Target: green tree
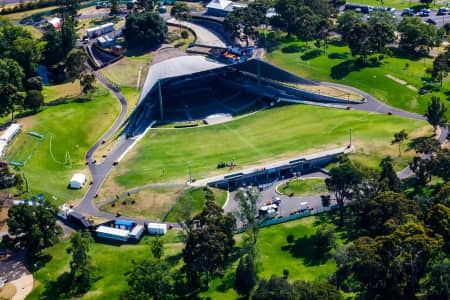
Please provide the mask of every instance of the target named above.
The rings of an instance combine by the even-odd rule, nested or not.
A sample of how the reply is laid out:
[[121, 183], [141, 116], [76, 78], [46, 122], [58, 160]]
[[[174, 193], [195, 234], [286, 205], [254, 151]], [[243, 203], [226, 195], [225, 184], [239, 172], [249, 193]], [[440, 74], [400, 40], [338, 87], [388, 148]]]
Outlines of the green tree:
[[236, 277], [235, 281], [234, 288], [239, 295], [244, 295], [246, 299], [248, 299], [253, 289], [256, 285], [257, 281], [257, 274], [256, 270], [255, 263], [250, 255], [245, 256], [240, 258], [238, 266], [236, 270]]
[[429, 24], [423, 23], [420, 17], [414, 16], [416, 17], [409, 17], [403, 18], [398, 27], [398, 31], [400, 35], [400, 41], [399, 43], [400, 47], [412, 52], [416, 51], [416, 49], [427, 49], [440, 45], [442, 41], [444, 31], [440, 29], [438, 30], [433, 24]]
[[19, 38], [14, 40], [12, 44], [12, 48], [9, 56], [17, 61], [22, 68], [26, 79], [35, 75], [37, 68], [38, 63], [41, 57], [41, 48], [40, 43], [36, 41], [31, 39]]
[[332, 224], [324, 224], [319, 227], [314, 237], [316, 251], [321, 255], [325, 254], [327, 252], [336, 246], [336, 236], [335, 231], [336, 227]]
[[154, 257], [159, 260], [164, 256], [164, 247], [163, 240], [158, 236], [156, 236], [151, 242], [151, 250], [153, 254]]
[[119, 13], [119, 7], [118, 9], [119, 3], [119, 1], [117, 0], [112, 0], [110, 1], [111, 5], [110, 10], [110, 14], [114, 16], [115, 15]]
[[433, 127], [434, 132], [436, 133], [437, 127], [440, 126], [445, 126], [447, 122], [447, 119], [446, 114], [447, 108], [445, 104], [441, 102], [439, 97], [433, 96], [431, 98], [431, 102], [428, 103], [427, 111], [424, 115], [427, 119], [427, 120]]
[[178, 2], [173, 5], [173, 6], [170, 13], [172, 17], [174, 17], [178, 22], [179, 20], [180, 28], [180, 33], [181, 31], [181, 23], [184, 21], [190, 20], [191, 18], [190, 9], [188, 5], [184, 2]]
[[449, 66], [449, 61], [448, 52], [444, 53], [440, 53], [437, 57], [436, 56], [433, 62], [433, 67], [431, 72], [431, 76], [433, 80], [438, 80], [440, 83], [442, 89], [443, 84], [443, 80], [448, 76]]
[[12, 114], [12, 119], [15, 109], [16, 105], [20, 105], [20, 98], [18, 94], [17, 95], [18, 90], [22, 88], [22, 82], [24, 75], [20, 66], [14, 59], [5, 58], [0, 60], [0, 116], [4, 116], [10, 113]]
[[318, 32], [317, 28], [319, 24], [320, 20], [318, 16], [313, 13], [309, 7], [303, 7], [297, 10], [297, 16], [294, 23], [294, 32], [298, 38], [306, 41], [306, 42], [311, 40], [316, 37]]
[[146, 11], [142, 13], [132, 13], [127, 16], [126, 21], [125, 27], [123, 31], [125, 38], [131, 45], [135, 46], [139, 45], [141, 46], [150, 47], [155, 46], [160, 44], [166, 40], [168, 31], [167, 25], [165, 21], [160, 17], [158, 13], [153, 12], [149, 11]]
[[441, 148], [441, 144], [439, 140], [434, 137], [424, 137], [426, 138], [421, 138], [416, 142], [414, 144], [414, 149], [417, 153], [426, 154], [431, 154], [437, 152]]
[[94, 280], [94, 274], [95, 269], [92, 262], [89, 252], [90, 247], [93, 242], [93, 240], [90, 233], [86, 231], [82, 232], [75, 231], [70, 235], [70, 240], [71, 246], [67, 249], [67, 253], [72, 253], [72, 259], [70, 263], [70, 274], [72, 287], [72, 291], [71, 291], [74, 295], [78, 295], [87, 292], [91, 286]]
[[386, 22], [378, 22], [370, 26], [370, 41], [372, 44], [372, 49], [379, 53], [383, 53], [387, 52], [387, 45], [395, 41], [395, 26], [390, 24]]
[[76, 79], [80, 80], [80, 89], [82, 88], [81, 81], [81, 79], [84, 73], [87, 69], [86, 62], [87, 64], [87, 57], [86, 53], [82, 50], [78, 50], [74, 49], [75, 50], [72, 50], [68, 53], [65, 65], [66, 66], [66, 70], [72, 81], [75, 81]]
[[189, 33], [185, 30], [184, 29], [181, 33], [181, 38], [182, 36], [183, 40], [185, 40], [189, 37]]
[[26, 98], [25, 96], [23, 107], [26, 109], [30, 109], [34, 111], [34, 112], [38, 111], [40, 107], [44, 104], [44, 98], [41, 91], [35, 90], [30, 90], [26, 92]]
[[82, 89], [82, 93], [84, 94], [88, 94], [91, 92], [95, 91], [96, 87], [95, 86], [95, 81], [96, 79], [94, 74], [90, 73], [88, 74], [83, 74], [80, 79], [80, 85]]
[[78, 15], [78, 11], [80, 8], [80, 0], [61, 0], [60, 5], [62, 18], [63, 18], [65, 22], [68, 17], [70, 17], [73, 21]]
[[231, 216], [224, 216], [223, 211], [214, 201], [207, 201], [205, 206], [201, 212], [192, 218], [191, 223], [195, 225], [195, 229], [189, 232], [186, 241], [185, 247], [183, 250], [183, 257], [185, 264], [185, 269], [189, 279], [193, 282], [197, 281], [202, 275], [206, 275], [206, 283], [208, 287], [211, 276], [214, 277], [223, 271], [228, 261], [234, 244], [233, 233], [235, 226], [235, 219]]
[[345, 164], [331, 169], [329, 173], [330, 177], [325, 180], [326, 185], [328, 190], [334, 194], [337, 202], [340, 206], [340, 227], [344, 227], [344, 202], [345, 198], [350, 196], [351, 188], [361, 182], [361, 175], [359, 171], [349, 164]]
[[137, 2], [138, 8], [148, 11], [154, 11], [154, 10], [158, 3], [158, 1], [154, 0], [142, 0]]
[[280, 0], [275, 2], [275, 11], [279, 14], [281, 19], [281, 23], [285, 25], [288, 36], [288, 39], [292, 33], [295, 33], [297, 26], [296, 22], [299, 9], [303, 7], [304, 1], [302, 0]]
[[127, 281], [130, 288], [125, 294], [121, 296], [121, 299], [136, 300], [146, 299], [163, 300], [168, 300], [173, 299], [173, 289], [172, 282], [173, 276], [170, 270], [170, 266], [163, 260], [144, 260], [138, 262], [132, 261], [133, 265], [133, 270], [127, 274]]
[[[65, 54], [62, 45], [62, 31], [57, 31], [52, 28], [44, 32], [42, 39], [44, 41], [44, 45], [42, 51], [42, 63], [48, 67], [52, 66], [61, 61], [65, 58]], [[64, 29], [67, 30], [67, 28]]]
[[25, 89], [28, 90], [33, 90], [42, 91], [43, 87], [43, 81], [41, 77], [39, 76], [33, 76], [35, 77], [28, 78], [25, 82]]
[[336, 28], [338, 33], [341, 34], [343, 40], [348, 43], [350, 39], [350, 34], [351, 30], [355, 25], [363, 23], [361, 14], [357, 14], [355, 11], [351, 10], [346, 10], [345, 12], [338, 17], [337, 24], [337, 28]]
[[251, 187], [244, 190], [239, 190], [236, 194], [235, 199], [237, 200], [239, 207], [239, 211], [238, 216], [241, 221], [246, 225], [246, 233], [244, 241], [244, 247], [253, 260], [254, 262], [257, 258], [258, 247], [257, 246], [258, 234], [260, 225], [264, 220], [255, 218], [258, 214], [258, 205], [257, 205], [260, 195], [259, 190], [255, 187]]
[[408, 139], [408, 135], [406, 131], [403, 129], [397, 133], [394, 133], [394, 138], [391, 143], [394, 145], [394, 144], [398, 144], [399, 156], [401, 156], [401, 145], [404, 140]]
[[431, 266], [425, 281], [423, 285], [424, 287], [423, 294], [427, 296], [427, 299], [450, 299], [450, 262], [448, 259], [444, 259], [433, 264]]
[[[74, 49], [77, 37], [78, 37], [76, 31], [76, 23], [72, 17], [65, 17], [62, 25], [60, 30], [61, 40], [61, 48], [63, 56], [66, 57], [72, 49]], [[56, 53], [59, 60], [60, 51], [56, 51]], [[56, 39], [55, 43], [59, 41], [57, 40]]]
[[371, 41], [371, 29], [367, 23], [356, 23], [350, 28], [346, 38], [346, 40], [350, 49], [352, 56], [359, 55], [363, 63], [365, 63], [367, 58], [373, 51], [373, 44]]
[[325, 54], [327, 47], [328, 49], [328, 39], [331, 35], [332, 33], [335, 29], [333, 22], [331, 20], [324, 18], [323, 18], [318, 22], [316, 30], [316, 39], [320, 42], [318, 43], [323, 42], [323, 50]]
[[442, 204], [439, 203], [434, 205], [431, 209], [429, 209], [425, 217], [425, 224], [436, 233], [440, 234], [443, 238], [446, 245], [449, 250], [450, 248], [450, 208]]
[[56, 207], [45, 201], [44, 205], [35, 206], [31, 206], [24, 204], [12, 206], [8, 211], [8, 232], [10, 236], [14, 237], [16, 247], [26, 249], [26, 258], [30, 261], [35, 261], [39, 256], [42, 250], [57, 243], [62, 232], [61, 227], [56, 223], [58, 210]]
[[281, 277], [275, 276], [277, 275], [272, 275], [270, 279], [268, 280], [261, 278], [258, 283], [258, 287], [255, 291], [252, 297], [253, 300], [257, 300], [278, 299], [283, 300], [294, 299], [293, 296], [292, 286], [290, 284], [287, 280]]
[[393, 161], [391, 157], [387, 156], [387, 157], [383, 158], [381, 162], [380, 161], [380, 166], [382, 169], [380, 179], [381, 181], [385, 181], [389, 190], [395, 192], [400, 192], [401, 190], [401, 180], [400, 180], [395, 172], [393, 165]]

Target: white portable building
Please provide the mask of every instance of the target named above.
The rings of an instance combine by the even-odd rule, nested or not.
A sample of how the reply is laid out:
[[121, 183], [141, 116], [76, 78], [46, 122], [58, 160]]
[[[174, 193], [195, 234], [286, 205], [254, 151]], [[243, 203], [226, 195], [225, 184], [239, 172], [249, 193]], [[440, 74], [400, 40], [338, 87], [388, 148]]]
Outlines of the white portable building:
[[141, 225], [136, 225], [130, 233], [129, 231], [129, 237], [134, 239], [139, 240], [141, 237], [144, 231], [144, 227]]
[[2, 140], [8, 142], [19, 132], [23, 125], [24, 124], [11, 124], [2, 135], [0, 138], [0, 140]]
[[101, 31], [103, 34], [114, 31], [114, 24], [112, 23], [109, 23], [99, 26], [101, 30]]
[[77, 189], [81, 189], [84, 185], [86, 182], [86, 177], [84, 174], [80, 173], [75, 173], [77, 174], [74, 174], [70, 181], [70, 188]]
[[89, 38], [92, 38], [103, 34], [102, 29], [100, 26], [96, 26], [98, 27], [89, 28], [87, 29], [87, 33]]
[[96, 231], [98, 237], [106, 238], [111, 239], [122, 241], [127, 241], [129, 236], [129, 231], [105, 226], [99, 226]]
[[151, 223], [147, 224], [148, 233], [151, 234], [155, 234], [162, 235], [166, 234], [167, 230], [167, 224], [159, 223]]

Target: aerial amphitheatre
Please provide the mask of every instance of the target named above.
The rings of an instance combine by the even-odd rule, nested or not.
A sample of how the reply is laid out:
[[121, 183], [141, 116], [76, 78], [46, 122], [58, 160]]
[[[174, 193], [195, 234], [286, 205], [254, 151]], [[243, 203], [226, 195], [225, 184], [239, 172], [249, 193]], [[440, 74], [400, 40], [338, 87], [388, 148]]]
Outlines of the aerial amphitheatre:
[[450, 158], [448, 126], [449, 78], [448, 7], [439, 1], [361, 0], [357, 3], [322, 0], [188, 1], [110, 0], [104, 1], [54, 0], [31, 2], [6, 1], [0, 13], [0, 299], [448, 299], [450, 279]]

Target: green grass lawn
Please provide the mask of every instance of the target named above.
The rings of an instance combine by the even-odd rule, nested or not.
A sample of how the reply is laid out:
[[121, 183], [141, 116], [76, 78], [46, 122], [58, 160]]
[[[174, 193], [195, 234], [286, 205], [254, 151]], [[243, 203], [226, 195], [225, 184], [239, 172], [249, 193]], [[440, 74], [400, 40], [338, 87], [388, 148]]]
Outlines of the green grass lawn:
[[[443, 89], [437, 84], [426, 84], [434, 90], [431, 95], [420, 96], [418, 92], [407, 87], [408, 84], [420, 90], [424, 85], [424, 80], [430, 80], [429, 75], [425, 73], [424, 67], [432, 66], [433, 57], [410, 60], [402, 56], [385, 57], [380, 63], [372, 63], [368, 66], [361, 68], [356, 63], [356, 59], [351, 56], [349, 49], [338, 40], [334, 39], [325, 53], [314, 47], [311, 41], [308, 50], [304, 50], [305, 43], [294, 39], [281, 38], [281, 42], [269, 43], [266, 59], [272, 63], [286, 70], [307, 78], [317, 80], [335, 82], [355, 87], [367, 92], [389, 105], [421, 114], [425, 112], [428, 102], [432, 95], [439, 96], [444, 102], [447, 98], [446, 92], [450, 86], [450, 78], [445, 79]], [[387, 77], [385, 77], [389, 74], [408, 83], [403, 85]], [[450, 110], [446, 113], [450, 117]]]
[[43, 134], [44, 138], [36, 150], [28, 163], [22, 170], [27, 178], [33, 194], [43, 193], [58, 197], [58, 204], [67, 201], [74, 201], [80, 199], [86, 191], [86, 187], [80, 190], [69, 190], [67, 186], [72, 175], [77, 172], [89, 173], [84, 164], [84, 157], [86, 152], [94, 143], [112, 124], [119, 113], [120, 105], [116, 98], [103, 87], [92, 100], [72, 100], [65, 103], [45, 108], [42, 112], [17, 121], [24, 124], [24, 130], [30, 130]]
[[[334, 260], [329, 253], [320, 258], [314, 253], [312, 236], [320, 225], [324, 223], [335, 222], [336, 216], [333, 212], [319, 215], [261, 229], [258, 244], [260, 258], [259, 265], [259, 277], [269, 278], [273, 274], [281, 276], [284, 269], [289, 269], [289, 280], [326, 280], [327, 274], [332, 274], [337, 268]], [[118, 299], [121, 293], [127, 289], [126, 274], [132, 267], [131, 260], [150, 259], [152, 255], [148, 243], [152, 238], [147, 236], [137, 244], [133, 244], [117, 246], [99, 243], [93, 243], [90, 253], [94, 264], [99, 267], [98, 275], [99, 279], [82, 299]], [[64, 240], [55, 246], [44, 251], [44, 255], [49, 255], [51, 259], [45, 266], [33, 274], [38, 285], [26, 299], [37, 299], [46, 294], [55, 298], [48, 282], [55, 282], [62, 273], [70, 270], [69, 264], [71, 256], [65, 252], [69, 244], [68, 240]], [[234, 273], [238, 261], [234, 261], [226, 271], [223, 279], [219, 278], [213, 279], [210, 290], [199, 295], [203, 299], [234, 299], [239, 298], [233, 289]], [[181, 252], [183, 245], [178, 238], [177, 233], [173, 230], [163, 237], [165, 244], [165, 257], [175, 266], [180, 267], [182, 263]], [[345, 242], [345, 232], [338, 232], [338, 243]], [[285, 237], [291, 233], [294, 237], [294, 243], [288, 244]], [[236, 235], [237, 247], [241, 245], [242, 235]]]
[[[272, 275], [283, 276], [283, 270], [289, 270], [289, 280], [326, 280], [326, 276], [335, 272], [337, 268], [334, 258], [329, 254], [319, 258], [314, 252], [314, 242], [312, 238], [320, 225], [335, 219], [335, 212], [299, 219], [294, 221], [260, 229], [258, 244], [260, 259], [258, 276], [268, 278]], [[228, 269], [225, 274], [223, 279], [218, 278], [213, 281], [209, 291], [200, 295], [204, 297], [210, 297], [210, 299], [238, 299], [238, 296], [233, 288], [234, 274], [237, 262], [235, 262], [232, 268]], [[288, 244], [286, 238], [291, 233], [294, 237], [294, 243]], [[344, 240], [343, 233], [338, 233], [338, 242], [343, 244]]]
[[[98, 274], [101, 278], [96, 281], [90, 291], [81, 298], [85, 299], [119, 299], [121, 293], [127, 289], [127, 285], [125, 273], [132, 269], [132, 259], [137, 260], [151, 258], [152, 254], [148, 243], [151, 237], [147, 236], [138, 244], [112, 245], [100, 243], [93, 243], [90, 253], [93, 262], [99, 269]], [[48, 299], [57, 299], [57, 295], [53, 295], [51, 289], [46, 289], [49, 282], [55, 282], [61, 274], [70, 270], [69, 263], [72, 256], [66, 253], [66, 249], [70, 244], [67, 239], [46, 250], [43, 254], [51, 256], [51, 260], [42, 268], [33, 274], [34, 279], [38, 281], [38, 285], [26, 299], [38, 299], [47, 292], [48, 294]], [[163, 239], [165, 242], [165, 253], [166, 257], [175, 257], [180, 253], [182, 245], [178, 242], [177, 233], [171, 230]]]
[[323, 193], [327, 193], [327, 190], [324, 179], [313, 178], [315, 179], [299, 179], [290, 181], [288, 187], [286, 187], [286, 182], [278, 187], [278, 191], [285, 195], [289, 195], [293, 192], [295, 196], [310, 196], [319, 194]]
[[125, 57], [118, 61], [106, 67], [99, 72], [110, 81], [121, 86], [126, 87], [132, 87], [136, 88], [140, 68], [142, 68], [140, 80], [140, 87], [141, 87], [145, 79], [148, 68], [148, 65], [150, 58], [149, 56], [143, 56], [139, 57], [135, 57], [133, 58]]
[[[409, 8], [410, 7], [415, 9], [424, 8], [426, 7], [426, 5], [422, 3], [417, 3], [420, 1], [398, 0], [384, 0], [383, 3], [384, 3], [383, 7], [393, 7], [399, 9]], [[365, 4], [373, 6], [380, 7], [382, 6], [381, 1], [377, 0], [356, 0], [352, 1], [347, 1], [347, 3], [352, 3]], [[432, 3], [429, 5], [430, 9], [435, 8], [446, 6], [438, 3], [435, 5]]]
[[[397, 156], [397, 148], [390, 144], [394, 133], [404, 128], [411, 135], [430, 133], [430, 127], [424, 128], [426, 122], [385, 115], [353, 110], [343, 110], [301, 105], [292, 105], [273, 108], [232, 122], [205, 127], [176, 130], [152, 129], [112, 172], [108, 178], [106, 190], [114, 188], [118, 191], [125, 191], [131, 188], [157, 182], [185, 182], [189, 176], [189, 165], [191, 166], [192, 176], [197, 179], [229, 171], [225, 170], [219, 171], [216, 167], [220, 161], [230, 161], [234, 158], [237, 165], [236, 171], [248, 166], [260, 163], [274, 161], [285, 158], [293, 158], [308, 153], [313, 153], [347, 145], [349, 128], [352, 128], [352, 139], [358, 153], [353, 158], [371, 166], [376, 166], [384, 155]], [[412, 153], [405, 153], [399, 161], [399, 167], [405, 166]], [[164, 177], [161, 176], [164, 168]]]
[[80, 88], [79, 81], [75, 80], [76, 81], [72, 82], [71, 81], [56, 85], [47, 85], [43, 86], [42, 95], [43, 93], [45, 103], [49, 103], [56, 100], [64, 99], [74, 97], [80, 94]]

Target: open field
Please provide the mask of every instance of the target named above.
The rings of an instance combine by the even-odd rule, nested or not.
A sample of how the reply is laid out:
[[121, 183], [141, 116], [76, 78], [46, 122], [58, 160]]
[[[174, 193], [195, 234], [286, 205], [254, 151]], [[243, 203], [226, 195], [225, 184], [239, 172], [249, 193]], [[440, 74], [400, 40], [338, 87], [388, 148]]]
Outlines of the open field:
[[[89, 176], [89, 172], [84, 164], [84, 155], [92, 145], [111, 125], [119, 113], [120, 105], [113, 95], [102, 87], [92, 100], [71, 100], [64, 103], [46, 108], [41, 112], [18, 121], [24, 124], [24, 131], [30, 130], [44, 135], [42, 142], [37, 148], [29, 162], [22, 170], [27, 178], [33, 195], [44, 193], [47, 197], [54, 196], [58, 199], [56, 203], [79, 200], [86, 191], [86, 187], [80, 190], [69, 190], [67, 186], [72, 175], [77, 172], [82, 172]], [[27, 198], [30, 195], [22, 195]]]
[[133, 58], [125, 57], [114, 63], [102, 69], [100, 73], [111, 82], [119, 85], [122, 87], [132, 87], [136, 88], [140, 68], [142, 68], [141, 73], [140, 83], [140, 87], [142, 86], [146, 76], [148, 68], [148, 64], [150, 60], [150, 55], [146, 56], [138, 57]]
[[328, 191], [325, 184], [325, 179], [299, 179], [295, 180], [291, 180], [287, 188], [285, 183], [278, 187], [278, 191], [285, 195], [289, 195], [293, 192], [295, 196], [309, 196], [316, 195], [329, 192]]
[[[395, 48], [393, 57], [386, 57], [381, 61], [373, 62], [369, 61], [367, 66], [361, 68], [356, 62], [356, 58], [352, 57], [348, 48], [337, 39], [331, 41], [325, 54], [310, 43], [308, 51], [305, 43], [292, 38], [288, 41], [286, 37], [282, 37], [277, 40], [269, 38], [268, 45], [269, 45], [266, 59], [272, 63], [286, 70], [313, 80], [317, 80], [335, 82], [359, 88], [389, 105], [421, 114], [426, 110], [427, 104], [432, 95], [438, 96], [443, 100], [447, 99], [446, 91], [450, 86], [450, 78], [445, 78], [442, 90], [438, 83], [423, 83], [430, 80], [429, 74], [425, 73], [424, 67], [432, 66], [433, 57], [417, 58], [410, 59], [403, 57]], [[428, 85], [433, 92], [423, 96], [406, 86], [410, 85], [418, 89]], [[398, 83], [385, 75], [391, 75], [408, 83], [404, 85]], [[450, 117], [450, 110], [446, 113]]]
[[[347, 145], [349, 129], [352, 129], [352, 140], [358, 152], [352, 157], [366, 165], [377, 166], [382, 157], [386, 155], [397, 157], [397, 147], [390, 145], [394, 133], [404, 128], [411, 136], [423, 135], [431, 131], [431, 127], [427, 126], [426, 122], [385, 115], [353, 110], [348, 111], [301, 105], [290, 105], [271, 109], [231, 122], [211, 126], [178, 130], [152, 129], [110, 174], [103, 190], [125, 191], [131, 188], [159, 182], [186, 182], [189, 177], [189, 164], [191, 168], [193, 177], [198, 179], [227, 172], [228, 171], [216, 169], [218, 162], [235, 160], [237, 167], [235, 171], [259, 164], [326, 150]], [[413, 152], [406, 152], [397, 162], [396, 168], [403, 168], [412, 156]], [[161, 176], [164, 168], [164, 177]]]
[[[327, 274], [333, 273], [336, 269], [335, 260], [328, 254], [319, 259], [314, 253], [312, 236], [321, 224], [335, 221], [335, 213], [328, 213], [320, 215], [301, 219], [287, 223], [260, 229], [258, 245], [260, 255], [259, 270], [259, 277], [269, 278], [273, 273], [281, 276], [284, 269], [289, 269], [289, 280], [325, 280]], [[149, 259], [153, 256], [147, 243], [153, 238], [147, 236], [137, 244], [121, 245], [114, 245], [99, 243], [93, 243], [90, 253], [94, 264], [99, 267], [98, 275], [100, 279], [94, 283], [93, 288], [81, 299], [118, 299], [120, 294], [127, 289], [125, 274], [132, 269], [131, 260]], [[70, 255], [65, 252], [69, 244], [65, 239], [55, 246], [44, 251], [44, 255], [48, 255], [52, 258], [44, 267], [33, 274], [38, 283], [36, 288], [27, 299], [37, 299], [44, 295], [57, 297], [53, 294], [57, 287], [56, 281], [63, 272], [69, 271]], [[223, 278], [217, 278], [212, 281], [210, 290], [199, 295], [201, 298], [220, 299], [234, 299], [238, 298], [232, 287], [234, 282], [234, 272], [238, 261], [234, 261], [232, 265], [226, 270]], [[165, 244], [165, 256], [177, 269], [182, 263], [181, 252], [183, 245], [177, 236], [177, 232], [173, 230], [163, 237]], [[345, 232], [338, 232], [338, 243], [345, 243]], [[288, 244], [285, 237], [290, 234], [294, 234], [294, 243]], [[241, 245], [242, 235], [236, 235], [237, 247]], [[275, 258], [277, 263], [273, 263]]]
[[21, 20], [32, 15], [33, 14], [46, 11], [49, 11], [53, 9], [58, 8], [58, 6], [52, 6], [48, 7], [32, 10], [14, 13], [13, 14], [3, 15], [7, 18], [11, 20]]
[[[124, 216], [133, 217], [156, 221], [177, 222], [177, 215], [181, 209], [179, 201], [189, 199], [192, 206], [192, 213], [195, 214], [201, 211], [205, 204], [205, 194], [202, 188], [171, 187], [172, 188], [156, 188], [143, 190], [138, 193], [130, 193], [130, 195], [103, 206], [102, 205], [101, 210], [109, 213], [116, 214], [119, 212]], [[215, 196], [217, 204], [222, 207], [226, 200], [227, 192], [219, 189], [212, 189]], [[111, 198], [115, 196], [111, 195]]]
[[140, 191], [138, 194], [134, 193], [129, 196], [125, 197], [106, 205], [102, 206], [101, 210], [109, 213], [116, 214], [119, 212], [124, 216], [133, 217], [156, 221], [162, 221], [168, 212], [176, 202], [178, 198], [182, 195], [185, 189], [184, 187], [178, 187], [176, 188], [157, 188]]
[[26, 30], [30, 32], [34, 40], [35, 39], [39, 39], [43, 36], [43, 32], [36, 28], [36, 27], [28, 25], [24, 25], [26, 26], [23, 26]]
[[[384, 0], [383, 3], [384, 3], [383, 7], [393, 7], [399, 9], [410, 8], [408, 7], [415, 8], [423, 8], [427, 6], [423, 3], [419, 3], [419, 1], [399, 0]], [[357, 0], [353, 1], [349, 1], [348, 3], [352, 3], [365, 4], [373, 6], [381, 7], [382, 5], [380, 1], [376, 0]], [[437, 8], [443, 6], [445, 6], [445, 4], [439, 4], [439, 1], [437, 1], [436, 5], [433, 3], [430, 4], [430, 9]]]
[[80, 81], [76, 80], [74, 82], [68, 81], [68, 82], [56, 85], [45, 85], [43, 88], [42, 95], [43, 93], [45, 103], [48, 103], [56, 100], [74, 97], [80, 94], [80, 87], [79, 82]]
[[[181, 27], [181, 31], [179, 27], [173, 26], [168, 26], [168, 32], [169, 30], [168, 38], [168, 42], [175, 47], [178, 48], [185, 50], [188, 48], [189, 44], [195, 41], [195, 38], [191, 31]], [[181, 32], [183, 31], [189, 32], [188, 33], [188, 38], [184, 40], [181, 36]]]
[[[95, 282], [90, 291], [81, 298], [83, 299], [119, 299], [121, 293], [127, 289], [127, 283], [125, 280], [125, 273], [132, 269], [132, 260], [148, 259], [152, 257], [150, 247], [147, 243], [152, 238], [147, 236], [138, 244], [113, 245], [106, 243], [93, 243], [91, 250], [92, 262], [99, 268], [98, 272], [101, 278]], [[39, 299], [43, 295], [47, 295], [49, 299], [56, 299], [59, 297], [54, 294], [58, 286], [56, 281], [61, 274], [70, 270], [69, 263], [72, 255], [67, 254], [66, 250], [70, 242], [66, 239], [55, 246], [44, 251], [44, 255], [48, 255], [52, 258], [45, 266], [33, 274], [38, 283], [36, 288], [26, 299]], [[182, 247], [178, 240], [176, 231], [170, 231], [163, 239], [165, 242], [165, 256], [176, 259], [180, 252]]]

